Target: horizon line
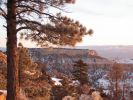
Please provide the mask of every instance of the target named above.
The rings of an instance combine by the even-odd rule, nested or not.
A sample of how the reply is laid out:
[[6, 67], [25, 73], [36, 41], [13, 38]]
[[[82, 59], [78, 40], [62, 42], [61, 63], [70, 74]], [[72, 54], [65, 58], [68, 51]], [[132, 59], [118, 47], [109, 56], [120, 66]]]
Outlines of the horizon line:
[[[82, 45], [76, 46], [67, 46], [55, 47], [52, 48], [70, 48], [79, 47], [83, 47], [96, 46], [100, 46], [98, 47], [103, 46], [133, 46], [133, 45], [115, 45], [111, 44], [113, 45], [110, 44], [108, 45], [86, 45], [80, 46]], [[52, 46], [48, 47], [25, 47], [28, 48], [50, 48]], [[1, 48], [8, 48], [6, 47], [0, 47]]]

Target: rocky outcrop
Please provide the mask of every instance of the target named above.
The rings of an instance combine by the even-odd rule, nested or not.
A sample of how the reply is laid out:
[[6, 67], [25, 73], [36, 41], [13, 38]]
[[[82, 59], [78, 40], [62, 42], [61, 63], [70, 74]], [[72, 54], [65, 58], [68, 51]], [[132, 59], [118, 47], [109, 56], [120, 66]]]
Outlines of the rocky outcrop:
[[85, 94], [81, 94], [80, 98], [78, 99], [81, 100], [93, 100], [90, 95]]
[[76, 100], [76, 98], [71, 96], [66, 96], [61, 100]]
[[1, 90], [0, 93], [0, 100], [6, 100], [6, 96]]
[[45, 48], [43, 49], [37, 48], [33, 49], [29, 49], [31, 57], [32, 56], [33, 61], [39, 61], [37, 60], [44, 62], [46, 65], [47, 72], [53, 74], [54, 76], [57, 72], [58, 73], [60, 77], [62, 73], [66, 75], [72, 76], [73, 66], [73, 62], [78, 60], [81, 59], [86, 63], [88, 64], [88, 68], [89, 67], [96, 65], [100, 67], [100, 66], [104, 67], [102, 66], [107, 66], [111, 65], [112, 62], [109, 60], [105, 58], [98, 56], [97, 52], [95, 50], [81, 49], [76, 49], [60, 48]]
[[[6, 100], [7, 92], [6, 90], [0, 90], [0, 100]], [[22, 90], [23, 89], [20, 89], [20, 93], [19, 100], [28, 100], [28, 98], [27, 98]]]
[[103, 100], [103, 99], [100, 94], [100, 92], [96, 91], [92, 92], [92, 93], [91, 97], [92, 95], [92, 100]]

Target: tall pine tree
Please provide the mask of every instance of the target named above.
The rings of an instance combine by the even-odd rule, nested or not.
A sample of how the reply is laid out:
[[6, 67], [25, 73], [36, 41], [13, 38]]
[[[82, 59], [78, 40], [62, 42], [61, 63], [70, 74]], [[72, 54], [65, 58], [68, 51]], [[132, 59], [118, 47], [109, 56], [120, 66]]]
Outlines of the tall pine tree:
[[26, 79], [25, 72], [31, 70], [29, 69], [33, 69], [33, 63], [28, 51], [28, 49], [24, 47], [23, 46], [20, 42], [18, 48], [19, 64], [18, 62], [19, 70], [19, 82], [20, 86], [22, 82], [23, 83], [25, 80]]
[[75, 43], [80, 42], [82, 41], [82, 37], [85, 35], [93, 33], [92, 32], [92, 30], [87, 31], [87, 29], [82, 25], [78, 22], [66, 17], [63, 17], [59, 14], [55, 15], [53, 12], [49, 12], [49, 8], [51, 8], [61, 10], [63, 6], [67, 3], [74, 3], [75, 0], [2, 0], [2, 3], [0, 9], [0, 15], [4, 18], [5, 18], [6, 23], [5, 27], [7, 28], [7, 100], [18, 100], [19, 98], [19, 91], [20, 91], [19, 87], [18, 70], [17, 41], [17, 33], [27, 33], [25, 34], [24, 34], [26, 39], [30, 39], [37, 42], [39, 45], [43, 46], [51, 44], [58, 45], [75, 45]]
[[79, 81], [81, 85], [89, 83], [88, 82], [88, 69], [87, 64], [82, 61], [84, 60], [79, 59], [81, 60], [75, 61], [73, 67], [74, 65], [73, 69], [73, 72], [74, 80], [78, 80]]

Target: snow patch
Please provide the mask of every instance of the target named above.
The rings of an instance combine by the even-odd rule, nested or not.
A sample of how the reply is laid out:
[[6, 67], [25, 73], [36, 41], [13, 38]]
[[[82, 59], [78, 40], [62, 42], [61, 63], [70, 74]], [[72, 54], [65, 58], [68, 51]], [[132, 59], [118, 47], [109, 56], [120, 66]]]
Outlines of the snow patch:
[[0, 90], [0, 92], [2, 92], [5, 96], [7, 94], [7, 90]]
[[63, 80], [58, 78], [52, 77], [51, 79], [53, 80], [55, 85], [61, 85], [63, 84], [59, 81]]
[[101, 78], [101, 79], [98, 80], [99, 86], [101, 86], [105, 89], [107, 89], [110, 84], [109, 80]]

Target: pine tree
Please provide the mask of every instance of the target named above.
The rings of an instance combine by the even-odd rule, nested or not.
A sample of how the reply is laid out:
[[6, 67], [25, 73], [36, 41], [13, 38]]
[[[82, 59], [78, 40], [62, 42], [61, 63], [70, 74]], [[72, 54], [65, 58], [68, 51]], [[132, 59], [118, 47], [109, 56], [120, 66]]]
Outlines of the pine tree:
[[19, 70], [19, 80], [20, 86], [22, 82], [23, 83], [24, 82], [26, 78], [25, 73], [25, 71], [27, 71], [31, 69], [33, 69], [33, 63], [28, 51], [28, 49], [24, 47], [23, 46], [20, 42], [18, 48], [19, 64], [18, 62]]
[[121, 64], [115, 63], [114, 63], [110, 70], [109, 74], [110, 88], [111, 91], [113, 95], [112, 99], [115, 100], [119, 100], [120, 98], [120, 84], [119, 84], [122, 79], [123, 73], [123, 68]]
[[81, 24], [80, 23], [69, 18], [60, 16], [61, 15], [56, 15], [52, 12], [49, 12], [49, 7], [62, 10], [62, 6], [63, 6], [67, 3], [73, 3], [76, 1], [74, 0], [2, 0], [2, 3], [0, 9], [0, 16], [2, 16], [5, 20], [7, 25], [3, 25], [7, 28], [7, 100], [18, 100], [19, 98], [19, 94], [20, 88], [19, 90], [18, 70], [17, 41], [17, 33], [25, 33], [25, 37], [26, 39], [30, 39], [37, 42], [38, 45], [45, 46], [50, 44], [59, 45], [74, 45], [78, 42], [81, 42], [84, 35], [91, 34], [92, 30], [87, 31], [86, 27], [85, 27]]
[[74, 80], [78, 80], [79, 81], [81, 85], [88, 83], [88, 71], [87, 64], [82, 61], [84, 60], [79, 59], [81, 60], [75, 61], [73, 66], [74, 66], [73, 70], [75, 70], [73, 72]]

